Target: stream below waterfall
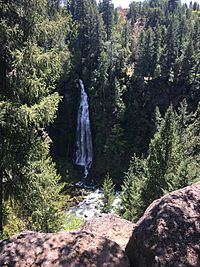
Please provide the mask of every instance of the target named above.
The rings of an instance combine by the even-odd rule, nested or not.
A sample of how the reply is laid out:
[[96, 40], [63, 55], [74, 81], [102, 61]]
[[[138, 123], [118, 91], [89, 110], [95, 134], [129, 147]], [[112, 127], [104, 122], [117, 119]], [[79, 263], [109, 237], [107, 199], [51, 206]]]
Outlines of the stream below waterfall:
[[[77, 116], [76, 140], [75, 160], [75, 164], [84, 168], [84, 178], [88, 177], [89, 170], [91, 166], [93, 154], [92, 153], [92, 138], [90, 122], [88, 96], [85, 90], [84, 84], [82, 80], [79, 80], [80, 90], [80, 101]], [[67, 209], [67, 213], [74, 215], [81, 218], [88, 219], [94, 216], [98, 215], [102, 213], [103, 202], [102, 200], [103, 196], [103, 192], [100, 188], [98, 189], [94, 187], [89, 188], [90, 193], [85, 197], [83, 201], [74, 206]], [[113, 204], [113, 209], [111, 212], [115, 212], [117, 206], [120, 202], [119, 194], [117, 194]], [[77, 184], [76, 186], [82, 186]], [[81, 185], [84, 187], [84, 184]]]
[[[70, 214], [87, 220], [102, 213], [102, 204], [103, 193], [101, 189], [93, 189], [83, 200], [76, 205], [72, 207], [69, 207], [66, 212]], [[121, 194], [117, 193], [112, 206], [113, 206], [113, 210], [112, 208], [111, 213], [116, 213], [116, 209], [119, 208], [121, 202], [120, 195]]]

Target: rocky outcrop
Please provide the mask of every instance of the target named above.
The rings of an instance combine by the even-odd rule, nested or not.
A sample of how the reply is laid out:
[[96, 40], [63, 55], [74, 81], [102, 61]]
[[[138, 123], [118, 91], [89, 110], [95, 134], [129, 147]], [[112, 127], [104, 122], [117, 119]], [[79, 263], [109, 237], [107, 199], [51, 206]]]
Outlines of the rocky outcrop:
[[128, 261], [124, 253], [116, 243], [108, 239], [89, 233], [82, 231], [78, 231], [74, 232], [64, 232], [56, 234], [51, 234], [31, 232], [24, 232], [14, 236], [7, 240], [0, 242], [0, 267], [34, 267], [38, 266], [45, 267], [119, 267], [128, 267], [129, 265]]
[[124, 250], [132, 234], [134, 224], [124, 219], [123, 219], [116, 215], [112, 214], [103, 214], [101, 215], [93, 218], [88, 221], [83, 225], [81, 229], [87, 231], [89, 231], [95, 234], [97, 234], [104, 237], [116, 242]]
[[138, 222], [135, 227], [131, 238], [126, 248], [126, 252], [129, 258], [132, 267], [190, 267], [200, 267], [200, 183], [195, 184], [168, 194], [152, 203], [147, 209], [143, 217]]

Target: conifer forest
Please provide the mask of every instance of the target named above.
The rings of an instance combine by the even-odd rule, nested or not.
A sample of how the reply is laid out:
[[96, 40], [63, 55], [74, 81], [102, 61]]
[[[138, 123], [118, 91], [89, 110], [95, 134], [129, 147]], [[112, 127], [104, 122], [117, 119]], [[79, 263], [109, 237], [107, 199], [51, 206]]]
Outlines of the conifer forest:
[[121, 192], [121, 208], [118, 212], [123, 218], [135, 222], [151, 202], [167, 193], [199, 181], [200, 175], [200, 3], [193, 1], [188, 5], [178, 0], [156, 0], [132, 1], [127, 9], [115, 8], [111, 0], [36, 0], [0, 0], [0, 232], [1, 238], [7, 237], [24, 229], [45, 232], [54, 232], [65, 229], [66, 217], [66, 204], [70, 197], [69, 189], [79, 182], [90, 185], [102, 186], [104, 193], [104, 212], [109, 212], [110, 206], [116, 191]]

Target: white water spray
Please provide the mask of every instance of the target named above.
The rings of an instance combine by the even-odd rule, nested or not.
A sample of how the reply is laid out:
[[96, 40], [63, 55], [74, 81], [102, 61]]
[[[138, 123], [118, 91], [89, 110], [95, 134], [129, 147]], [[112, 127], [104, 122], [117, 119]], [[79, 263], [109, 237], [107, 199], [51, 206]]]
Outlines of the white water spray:
[[83, 81], [79, 79], [79, 82], [81, 90], [81, 96], [80, 103], [77, 116], [77, 121], [76, 142], [76, 158], [75, 163], [76, 165], [84, 167], [84, 171], [85, 179], [88, 175], [88, 172], [92, 162], [92, 140], [90, 124], [89, 112], [88, 101], [88, 97], [85, 91]]

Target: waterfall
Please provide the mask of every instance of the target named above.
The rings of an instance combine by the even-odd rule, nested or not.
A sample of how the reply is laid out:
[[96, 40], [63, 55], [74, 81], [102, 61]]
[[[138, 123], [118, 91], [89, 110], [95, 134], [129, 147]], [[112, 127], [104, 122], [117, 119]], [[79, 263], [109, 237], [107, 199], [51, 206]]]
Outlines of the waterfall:
[[89, 112], [88, 101], [88, 97], [86, 91], [85, 93], [84, 85], [82, 80], [79, 80], [79, 82], [81, 90], [81, 94], [80, 103], [77, 116], [77, 120], [76, 141], [76, 155], [75, 164], [84, 167], [84, 172], [85, 178], [88, 176], [88, 172], [92, 162], [92, 140], [90, 124]]

